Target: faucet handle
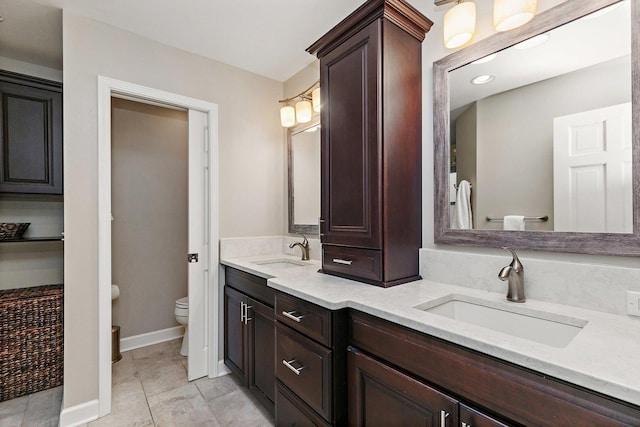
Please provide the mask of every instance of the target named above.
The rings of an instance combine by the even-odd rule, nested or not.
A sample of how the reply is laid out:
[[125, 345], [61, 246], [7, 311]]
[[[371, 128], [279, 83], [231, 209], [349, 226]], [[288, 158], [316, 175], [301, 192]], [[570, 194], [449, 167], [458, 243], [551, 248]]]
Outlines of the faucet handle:
[[298, 233], [302, 238], [303, 236], [303, 240], [302, 245], [306, 247], [310, 246], [309, 245], [309, 244], [308, 240], [304, 234], [300, 233]]
[[513, 259], [510, 265], [516, 272], [524, 270], [523, 264], [521, 262], [515, 250], [511, 248], [507, 247], [502, 247], [502, 249], [512, 254]]

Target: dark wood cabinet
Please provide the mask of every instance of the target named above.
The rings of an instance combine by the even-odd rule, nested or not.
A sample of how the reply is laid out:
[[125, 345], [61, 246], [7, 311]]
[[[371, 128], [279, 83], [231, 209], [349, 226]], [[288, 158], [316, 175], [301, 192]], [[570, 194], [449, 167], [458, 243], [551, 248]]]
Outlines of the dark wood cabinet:
[[386, 287], [418, 279], [418, 252], [421, 242], [421, 43], [433, 23], [403, 0], [369, 0], [306, 50], [318, 56], [320, 63], [320, 84], [323, 107], [321, 113], [321, 209], [320, 230], [323, 247], [323, 272]]
[[346, 425], [346, 341], [347, 335], [346, 310], [332, 311], [288, 295], [278, 292], [276, 296], [275, 308], [276, 328], [276, 370], [277, 386], [276, 409], [276, 425], [281, 426], [297, 426]]
[[348, 364], [349, 380], [348, 378], [349, 425], [354, 426], [382, 427], [398, 425], [405, 426], [431, 426], [435, 427], [458, 426], [458, 401], [407, 375], [368, 356], [353, 348], [349, 348]]
[[58, 83], [0, 70], [0, 193], [63, 194], [62, 150], [62, 85]]
[[266, 286], [266, 280], [231, 268], [226, 268], [226, 285], [224, 289], [224, 358], [225, 364], [243, 383], [270, 412], [274, 413], [275, 391], [275, 333], [274, 326], [273, 295], [274, 291]]
[[[407, 412], [416, 411], [430, 417], [425, 410], [415, 408], [423, 405], [416, 401], [410, 388], [421, 388], [415, 381], [461, 401], [446, 420], [458, 420], [468, 426], [534, 425], [539, 426], [640, 426], [640, 408], [529, 370], [353, 310], [349, 318], [350, 343], [355, 349], [350, 352], [349, 377], [349, 404], [350, 424], [359, 424], [355, 422], [366, 415], [380, 417], [376, 406], [367, 400], [373, 397], [375, 403], [395, 404], [394, 417], [407, 417]], [[358, 351], [366, 354], [358, 358]], [[425, 421], [421, 425], [430, 425]]]

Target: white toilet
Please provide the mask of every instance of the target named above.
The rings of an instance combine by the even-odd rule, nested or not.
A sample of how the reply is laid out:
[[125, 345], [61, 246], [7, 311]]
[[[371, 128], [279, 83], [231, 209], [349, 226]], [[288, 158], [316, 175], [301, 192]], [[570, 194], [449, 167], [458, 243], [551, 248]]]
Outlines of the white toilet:
[[174, 313], [178, 323], [184, 326], [185, 330], [181, 349], [179, 354], [183, 356], [188, 356], [188, 326], [189, 308], [188, 297], [184, 297], [177, 300], [176, 301]]

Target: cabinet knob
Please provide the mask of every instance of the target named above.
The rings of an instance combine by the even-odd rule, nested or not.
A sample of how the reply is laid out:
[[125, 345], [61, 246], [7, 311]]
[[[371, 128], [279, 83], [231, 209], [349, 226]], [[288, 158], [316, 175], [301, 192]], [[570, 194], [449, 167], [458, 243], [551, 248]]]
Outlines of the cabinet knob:
[[299, 367], [301, 368], [295, 368], [292, 364], [297, 361], [294, 359], [287, 361], [283, 359], [282, 362], [284, 366], [285, 366], [297, 375], [300, 375], [300, 373], [304, 368], [304, 366]]

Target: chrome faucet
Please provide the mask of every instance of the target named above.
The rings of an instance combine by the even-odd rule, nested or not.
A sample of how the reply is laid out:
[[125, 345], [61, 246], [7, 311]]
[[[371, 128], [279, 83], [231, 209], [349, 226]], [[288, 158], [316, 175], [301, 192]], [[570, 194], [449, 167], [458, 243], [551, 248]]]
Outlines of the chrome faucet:
[[293, 249], [295, 246], [299, 246], [301, 248], [302, 254], [302, 260], [309, 260], [310, 256], [309, 251], [310, 253], [309, 243], [307, 239], [304, 235], [300, 234], [303, 238], [303, 242], [296, 242], [289, 245], [289, 248]]
[[524, 289], [524, 268], [517, 255], [514, 249], [506, 247], [502, 247], [502, 249], [511, 253], [513, 257], [513, 259], [510, 265], [503, 267], [498, 274], [499, 279], [503, 281], [508, 281], [508, 285], [507, 300], [514, 302], [522, 303], [526, 301]]

